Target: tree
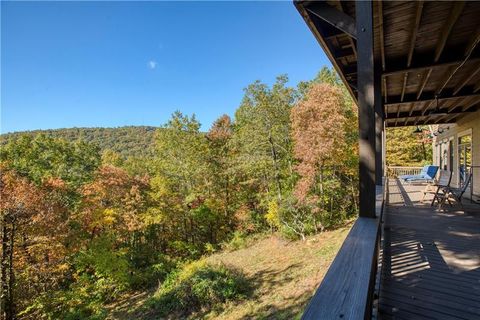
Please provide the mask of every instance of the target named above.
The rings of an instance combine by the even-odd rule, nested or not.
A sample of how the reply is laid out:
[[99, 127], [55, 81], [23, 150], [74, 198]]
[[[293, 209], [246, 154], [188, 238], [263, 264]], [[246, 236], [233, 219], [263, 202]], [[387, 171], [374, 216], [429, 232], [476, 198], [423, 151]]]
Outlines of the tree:
[[272, 88], [258, 81], [246, 88], [244, 97], [241, 105], [237, 110], [235, 114], [234, 134], [232, 138], [232, 144], [234, 152], [234, 164], [238, 172], [243, 176], [240, 182], [245, 189], [246, 201], [252, 209], [263, 207], [262, 211], [266, 211], [271, 197], [276, 197], [278, 201], [291, 188], [293, 177], [292, 141], [290, 135], [290, 125], [289, 114], [295, 100], [294, 89], [286, 86], [288, 80], [287, 76], [279, 76]]
[[[232, 150], [230, 142], [233, 135], [233, 125], [229, 115], [221, 115], [212, 125], [206, 136], [208, 143], [208, 156], [207, 163], [209, 196], [210, 200], [210, 206], [215, 211], [222, 214], [218, 215], [220, 219], [211, 226], [212, 230], [212, 234], [224, 231], [222, 237], [225, 237], [225, 233], [232, 231], [234, 227], [233, 212], [233, 206], [236, 196], [235, 192], [238, 188], [234, 185], [235, 173], [231, 166]], [[212, 241], [218, 239], [211, 239]]]
[[64, 272], [63, 266], [66, 249], [65, 242], [68, 217], [65, 198], [65, 185], [60, 179], [50, 179], [41, 185], [37, 186], [23, 177], [17, 175], [14, 171], [2, 166], [0, 192], [2, 201], [0, 206], [2, 247], [1, 255], [1, 301], [2, 319], [14, 319], [17, 308], [21, 310], [27, 306], [25, 302], [40, 294], [58, 286]]
[[199, 244], [197, 240], [198, 233], [196, 227], [194, 210], [205, 203], [208, 179], [206, 169], [207, 165], [208, 145], [205, 135], [200, 132], [200, 124], [193, 115], [189, 117], [177, 111], [173, 114], [171, 119], [157, 134], [156, 140], [155, 175], [152, 182], [154, 190], [157, 194], [152, 196], [159, 202], [159, 206], [166, 219], [170, 221], [173, 227], [181, 236], [183, 243], [195, 246]]
[[[300, 177], [295, 187], [294, 194], [302, 206], [313, 205], [312, 210], [318, 217], [314, 224], [321, 223], [320, 228], [325, 224], [326, 220], [323, 214], [329, 212], [332, 217], [334, 209], [340, 213], [346, 210], [340, 206], [354, 202], [356, 195], [352, 182], [356, 172], [351, 169], [356, 166], [355, 157], [357, 147], [352, 138], [356, 130], [354, 117], [344, 95], [340, 89], [332, 85], [324, 83], [314, 83], [310, 87], [304, 99], [299, 102], [293, 109], [291, 114], [292, 128], [292, 135], [294, 142], [294, 155], [298, 161], [296, 170]], [[345, 194], [344, 190], [350, 183], [353, 191], [349, 194], [350, 198], [339, 199]], [[304, 212], [305, 208], [297, 212]], [[293, 222], [299, 219], [294, 217]], [[285, 220], [286, 225], [290, 224]]]
[[24, 135], [9, 142], [0, 152], [0, 159], [5, 162], [20, 175], [36, 183], [37, 185], [49, 178], [59, 178], [67, 184], [72, 190], [91, 180], [93, 173], [100, 164], [100, 158], [98, 148], [90, 144], [80, 141], [73, 143], [69, 143], [64, 140], [48, 137], [44, 135], [30, 136]]
[[411, 127], [388, 128], [386, 133], [387, 137], [386, 150], [386, 161], [388, 165], [399, 166], [420, 166], [432, 162], [432, 150], [431, 139], [429, 138], [430, 132], [426, 126], [420, 127], [422, 132], [418, 134], [413, 134], [414, 128]]

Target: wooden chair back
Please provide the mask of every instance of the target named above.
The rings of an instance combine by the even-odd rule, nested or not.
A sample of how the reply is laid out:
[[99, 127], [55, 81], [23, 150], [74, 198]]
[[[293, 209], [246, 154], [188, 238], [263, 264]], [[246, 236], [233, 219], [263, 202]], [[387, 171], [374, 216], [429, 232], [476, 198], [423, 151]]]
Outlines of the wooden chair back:
[[448, 187], [450, 184], [452, 176], [452, 172], [447, 170], [440, 170], [438, 179], [436, 183], [437, 186], [442, 187]]

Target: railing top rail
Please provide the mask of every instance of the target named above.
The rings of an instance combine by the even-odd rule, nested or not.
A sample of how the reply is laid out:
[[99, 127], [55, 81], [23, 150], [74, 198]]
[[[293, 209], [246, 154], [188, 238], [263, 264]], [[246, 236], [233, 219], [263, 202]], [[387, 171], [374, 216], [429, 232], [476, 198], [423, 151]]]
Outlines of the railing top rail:
[[424, 167], [420, 166], [388, 166], [388, 168], [400, 168], [404, 169], [402, 168], [411, 169], [421, 169]]
[[352, 228], [319, 287], [310, 302], [301, 319], [363, 319], [371, 313], [371, 306], [375, 276], [380, 225], [384, 202], [384, 186], [377, 186], [376, 211], [377, 218], [359, 217]]

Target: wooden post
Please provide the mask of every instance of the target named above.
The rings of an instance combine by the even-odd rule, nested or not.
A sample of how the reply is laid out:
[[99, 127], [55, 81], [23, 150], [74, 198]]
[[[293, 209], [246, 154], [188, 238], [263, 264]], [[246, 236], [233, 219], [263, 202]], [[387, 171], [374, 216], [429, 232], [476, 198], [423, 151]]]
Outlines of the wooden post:
[[382, 185], [383, 173], [383, 143], [382, 138], [384, 127], [384, 118], [382, 94], [381, 61], [375, 62], [374, 79], [374, 101], [375, 123], [375, 185]]
[[373, 34], [373, 14], [371, 1], [356, 1], [357, 50], [357, 77], [359, 120], [359, 152], [360, 160], [359, 169], [360, 191], [360, 206], [359, 213], [360, 217], [368, 217], [375, 218], [375, 171], [376, 163], [375, 159], [376, 143], [376, 136], [375, 131], [376, 125], [374, 108], [375, 104], [374, 75], [374, 57]]

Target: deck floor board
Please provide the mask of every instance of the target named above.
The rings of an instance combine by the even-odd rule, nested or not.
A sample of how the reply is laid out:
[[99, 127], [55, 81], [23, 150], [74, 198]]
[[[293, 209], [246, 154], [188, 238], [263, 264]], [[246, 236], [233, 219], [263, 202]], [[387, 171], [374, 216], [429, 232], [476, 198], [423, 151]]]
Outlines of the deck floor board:
[[470, 205], [466, 200], [462, 211], [460, 206], [446, 207], [445, 211], [439, 212], [432, 208], [428, 198], [424, 204], [420, 202], [423, 186], [403, 184], [398, 179], [389, 179], [388, 184], [388, 194], [384, 230], [380, 287], [379, 298], [379, 319], [457, 319], [480, 320], [480, 205]]

